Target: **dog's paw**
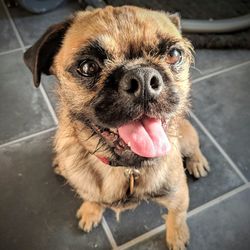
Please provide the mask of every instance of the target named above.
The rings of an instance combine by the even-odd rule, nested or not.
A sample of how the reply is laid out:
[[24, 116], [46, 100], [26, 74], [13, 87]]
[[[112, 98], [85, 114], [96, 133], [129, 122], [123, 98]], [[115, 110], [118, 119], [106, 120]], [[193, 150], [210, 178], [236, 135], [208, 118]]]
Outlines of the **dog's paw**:
[[167, 228], [167, 238], [166, 238], [168, 250], [185, 250], [188, 244], [189, 244], [189, 240], [190, 234], [189, 236], [189, 231], [188, 227], [186, 223], [183, 224], [183, 225], [178, 228], [170, 229], [172, 228]]
[[54, 173], [58, 175], [61, 175], [62, 177], [62, 171], [58, 165], [54, 166], [53, 167]]
[[188, 171], [190, 175], [192, 175], [196, 178], [205, 177], [208, 173], [210, 170], [209, 164], [208, 163], [205, 157], [204, 157], [201, 152], [200, 154], [195, 155], [191, 157], [187, 158], [186, 165]]
[[86, 232], [89, 232], [100, 223], [101, 219], [102, 219], [103, 209], [101, 206], [96, 203], [88, 202], [84, 202], [77, 212], [77, 214], [76, 215], [79, 220], [79, 228]]
[[56, 157], [53, 161], [53, 162], [52, 166], [55, 174], [62, 176], [64, 176], [64, 171], [62, 167], [58, 162], [57, 158]]

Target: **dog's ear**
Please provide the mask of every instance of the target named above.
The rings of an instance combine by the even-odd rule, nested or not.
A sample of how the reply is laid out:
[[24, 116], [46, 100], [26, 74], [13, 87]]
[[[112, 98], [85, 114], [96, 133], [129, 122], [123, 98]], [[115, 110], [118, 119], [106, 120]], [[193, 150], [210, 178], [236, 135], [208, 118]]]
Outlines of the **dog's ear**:
[[181, 31], [181, 18], [179, 13], [175, 13], [173, 14], [168, 14], [168, 16], [172, 23], [176, 26], [179, 31]]
[[33, 74], [33, 78], [34, 84], [37, 88], [40, 84], [41, 76], [42, 73], [49, 75], [50, 73], [51, 75], [50, 68], [53, 62], [54, 56], [56, 55], [60, 48], [62, 41], [67, 30], [71, 24], [71, 20], [67, 20], [67, 21], [50, 26], [47, 30], [37, 42], [24, 53], [24, 61]]

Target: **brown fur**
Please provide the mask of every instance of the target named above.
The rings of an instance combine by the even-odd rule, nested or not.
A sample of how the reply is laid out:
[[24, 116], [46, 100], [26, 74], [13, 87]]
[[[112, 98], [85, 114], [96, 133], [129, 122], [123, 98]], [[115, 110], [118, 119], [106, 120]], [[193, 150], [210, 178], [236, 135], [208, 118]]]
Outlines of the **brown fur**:
[[[69, 26], [60, 41], [61, 45], [59, 51], [53, 54], [53, 58], [49, 71], [56, 75], [59, 81], [58, 92], [60, 99], [60, 105], [58, 110], [59, 124], [54, 143], [54, 149], [56, 154], [54, 162], [56, 172], [66, 178], [80, 196], [84, 199], [84, 203], [78, 211], [76, 216], [80, 219], [79, 226], [85, 231], [89, 231], [100, 222], [104, 208], [109, 207], [117, 212], [134, 207], [142, 200], [147, 200], [151, 199], [167, 207], [169, 212], [166, 222], [167, 228], [167, 234], [166, 238], [170, 249], [184, 249], [189, 239], [189, 234], [186, 222], [186, 217], [189, 201], [188, 190], [183, 165], [183, 156], [187, 157], [187, 170], [196, 177], [205, 176], [209, 168], [206, 160], [199, 149], [199, 140], [196, 132], [189, 122], [184, 118], [189, 106], [189, 67], [192, 60], [192, 48], [189, 42], [182, 37], [178, 29], [179, 21], [177, 15], [171, 16], [163, 12], [158, 12], [127, 6], [118, 8], [109, 7], [92, 11], [79, 12], [71, 18]], [[103, 88], [105, 80], [117, 66], [125, 62], [128, 67], [143, 64], [152, 64], [160, 66], [171, 81], [179, 95], [179, 103], [177, 109], [168, 113], [168, 127], [166, 131], [172, 147], [168, 154], [154, 162], [140, 168], [140, 177], [136, 181], [132, 196], [128, 194], [129, 184], [128, 178], [124, 174], [126, 166], [112, 167], [101, 162], [95, 155], [103, 155], [112, 158], [112, 154], [102, 142], [100, 148], [96, 151], [100, 138], [96, 134], [92, 136], [93, 130], [81, 120], [72, 118], [72, 114], [83, 114], [95, 123], [99, 121], [90, 105]], [[105, 62], [104, 68], [97, 84], [91, 89], [83, 87], [67, 69], [75, 60], [76, 54], [92, 39], [98, 39], [112, 57]], [[159, 42], [159, 35], [176, 43], [184, 50], [185, 58], [184, 64], [180, 72], [173, 73], [171, 69], [164, 60], [153, 52], [153, 47]], [[34, 74], [30, 61], [35, 55], [37, 60], [43, 56], [36, 52], [44, 45], [42, 40], [26, 53], [25, 60]], [[140, 57], [130, 59], [126, 58], [127, 51], [141, 53]], [[158, 110], [153, 110], [156, 117], [162, 112], [160, 105]], [[164, 93], [158, 98], [164, 103]]]

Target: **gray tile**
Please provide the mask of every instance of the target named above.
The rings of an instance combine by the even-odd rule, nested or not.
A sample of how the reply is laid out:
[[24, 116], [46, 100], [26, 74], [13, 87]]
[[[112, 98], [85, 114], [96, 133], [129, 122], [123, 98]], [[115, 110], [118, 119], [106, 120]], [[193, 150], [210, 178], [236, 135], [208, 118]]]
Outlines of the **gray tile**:
[[116, 221], [115, 214], [110, 209], [105, 213], [105, 217], [113, 235], [118, 245], [120, 245], [160, 225], [164, 223], [164, 219], [162, 218], [166, 213], [166, 208], [161, 207], [157, 204], [144, 202], [134, 210], [128, 210], [120, 214], [120, 218], [119, 222]]
[[201, 149], [203, 153], [206, 157], [208, 161], [211, 168], [211, 172], [204, 178], [196, 179], [190, 176], [188, 178], [190, 198], [190, 203], [189, 210], [198, 207], [211, 200], [216, 198], [221, 195], [243, 184], [243, 182], [229, 164], [219, 152], [211, 142], [209, 138], [199, 129], [193, 121], [192, 122], [196, 128], [198, 132], [200, 139]]
[[76, 211], [81, 203], [69, 186], [65, 185], [65, 181], [54, 174], [51, 166], [52, 158], [51, 139], [54, 133], [48, 133], [41, 136], [0, 149], [0, 189], [1, 187], [0, 205], [0, 249], [17, 250], [25, 250], [29, 249], [38, 250], [47, 249], [45, 250], [92, 249], [111, 249], [102, 227], [98, 227], [88, 234], [83, 233], [77, 226], [78, 222], [75, 216]]
[[[192, 78], [195, 79], [213, 72], [221, 70], [240, 63], [250, 60], [250, 51], [248, 50], [207, 50], [203, 49], [205, 50], [196, 50], [195, 61], [195, 67], [199, 70], [192, 69]], [[201, 72], [197, 71], [200, 70]]]
[[32, 45], [46, 30], [50, 25], [63, 21], [67, 17], [71, 15], [74, 11], [80, 8], [80, 6], [77, 1], [73, 0], [67, 0], [61, 5], [53, 11], [43, 14], [37, 15], [30, 13], [20, 8], [12, 8], [10, 11], [19, 32], [23, 40], [25, 45]]
[[249, 211], [250, 203], [250, 188], [234, 196], [211, 208], [204, 211], [189, 219], [189, 223], [191, 230], [191, 234], [193, 237], [191, 239], [190, 249], [197, 250], [212, 250], [216, 249], [225, 250], [248, 250], [250, 245], [250, 209]]
[[48, 76], [47, 75], [43, 75], [42, 78], [41, 83], [44, 87], [50, 101], [55, 111], [56, 110], [57, 110], [58, 103], [58, 99], [56, 91], [57, 85], [58, 87], [58, 82], [56, 78], [52, 75]]
[[1, 67], [0, 70], [0, 121], [0, 143], [2, 143], [22, 137], [54, 126], [54, 123], [49, 112], [46, 104], [39, 90], [34, 88], [31, 83], [31, 74], [25, 66], [22, 57], [22, 52], [16, 52], [6, 55], [0, 56]]
[[2, 2], [0, 4], [0, 28], [1, 26], [0, 33], [0, 52], [3, 52], [8, 50], [15, 49], [19, 47], [19, 45], [13, 30], [6, 14], [3, 7]]
[[219, 143], [225, 150], [245, 175], [250, 179], [250, 158], [249, 160], [250, 150], [249, 144], [250, 132], [249, 128], [250, 120], [250, 104], [249, 97], [250, 89], [249, 78], [250, 76], [249, 69], [250, 64], [205, 80], [199, 83], [193, 85], [193, 102], [194, 112]]
[[[188, 220], [191, 234], [191, 240], [188, 249], [191, 250], [213, 250], [217, 249], [224, 250], [248, 250], [250, 245], [250, 212], [249, 208], [250, 204], [250, 190], [248, 189], [226, 200], [195, 215]], [[165, 244], [165, 231], [151, 238], [130, 248], [131, 249], [142, 250], [146, 249], [151, 250], [161, 250], [166, 249]]]

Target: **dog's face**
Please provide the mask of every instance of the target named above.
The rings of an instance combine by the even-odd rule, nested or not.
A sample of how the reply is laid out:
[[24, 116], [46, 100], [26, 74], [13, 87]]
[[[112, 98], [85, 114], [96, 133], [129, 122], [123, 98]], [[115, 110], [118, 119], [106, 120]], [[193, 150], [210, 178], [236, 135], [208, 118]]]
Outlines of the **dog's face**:
[[78, 12], [71, 20], [51, 27], [39, 41], [25, 53], [25, 60], [33, 73], [35, 84], [39, 85], [41, 73], [54, 73], [60, 81], [59, 93], [63, 108], [67, 110], [72, 122], [81, 122], [97, 135], [85, 142], [86, 149], [93, 152], [93, 140], [101, 139], [107, 153], [112, 156], [112, 161], [122, 165], [141, 166], [145, 163], [159, 158], [169, 150], [169, 143], [167, 137], [168, 126], [172, 118], [182, 115], [187, 110], [189, 90], [189, 68], [192, 58], [192, 49], [190, 43], [183, 39], [179, 31], [179, 21], [177, 16], [172, 16], [165, 13], [125, 6], [118, 8], [109, 7], [88, 12]]

